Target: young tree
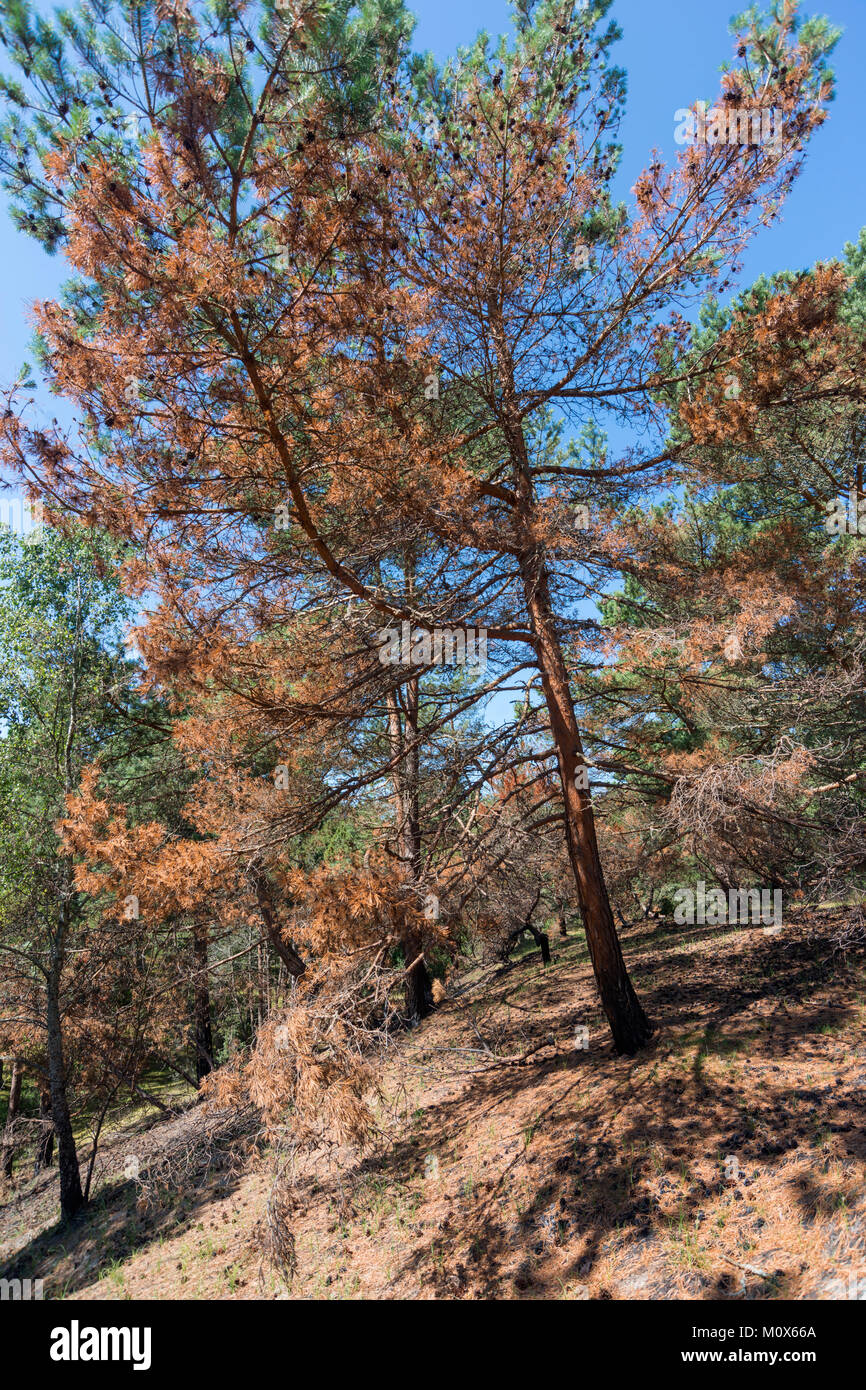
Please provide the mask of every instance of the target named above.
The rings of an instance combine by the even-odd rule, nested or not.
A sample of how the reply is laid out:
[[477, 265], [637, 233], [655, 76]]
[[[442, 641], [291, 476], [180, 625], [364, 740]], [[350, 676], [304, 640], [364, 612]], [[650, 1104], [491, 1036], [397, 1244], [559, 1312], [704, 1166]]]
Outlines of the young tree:
[[84, 764], [117, 733], [117, 715], [111, 700], [129, 679], [129, 665], [122, 650], [120, 626], [129, 612], [114, 583], [104, 577], [110, 549], [79, 533], [66, 540], [49, 528], [38, 537], [19, 539], [6, 530], [0, 533], [0, 714], [4, 731], [0, 746], [0, 785], [3, 869], [0, 878], [0, 953], [4, 960], [2, 1030], [19, 1056], [31, 1055], [40, 1077], [44, 1115], [50, 1108], [50, 1126], [56, 1138], [62, 1212], [71, 1217], [84, 1202], [69, 1102], [70, 1033], [88, 983], [83, 936], [86, 932], [86, 906], [74, 886], [72, 864], [63, 851], [55, 829]]

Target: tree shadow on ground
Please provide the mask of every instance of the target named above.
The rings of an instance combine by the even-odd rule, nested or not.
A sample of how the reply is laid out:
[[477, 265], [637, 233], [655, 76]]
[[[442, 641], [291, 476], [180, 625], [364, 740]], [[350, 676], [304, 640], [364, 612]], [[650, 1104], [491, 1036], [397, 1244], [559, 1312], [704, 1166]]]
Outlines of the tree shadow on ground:
[[[585, 1283], [602, 1255], [619, 1245], [626, 1246], [624, 1296], [671, 1297], [672, 1280], [658, 1272], [664, 1250], [678, 1249], [680, 1284], [690, 1297], [791, 1297], [797, 1274], [782, 1257], [766, 1269], [746, 1253], [723, 1272], [702, 1270], [699, 1252], [706, 1207], [717, 1199], [730, 1204], [729, 1224], [743, 1243], [760, 1245], [765, 1219], [755, 1215], [751, 1190], [770, 1180], [795, 1200], [807, 1225], [817, 1212], [828, 1217], [855, 1198], [859, 1174], [830, 1188], [802, 1176], [803, 1163], [820, 1166], [828, 1138], [842, 1164], [866, 1162], [864, 1075], [840, 1077], [817, 1088], [808, 1081], [806, 1064], [793, 1076], [790, 1049], [817, 1035], [855, 1025], [854, 1001], [838, 997], [840, 983], [822, 937], [732, 939], [721, 932], [718, 955], [690, 949], [688, 938], [649, 959], [637, 958], [632, 971], [650, 1017], [665, 1020], [649, 1050], [636, 1059], [617, 1058], [606, 1040], [588, 980], [577, 1010], [552, 970], [537, 981], [537, 1023], [525, 1017], [497, 1032], [497, 1050], [525, 1047], [549, 1028], [558, 1009], [571, 1011], [558, 1030], [593, 1013], [593, 1047], [515, 1066], [493, 1064], [470, 1075], [462, 1094], [434, 1102], [424, 1110], [421, 1143], [443, 1163], [463, 1170], [473, 1162], [466, 1140], [482, 1116], [507, 1115], [512, 1130], [529, 1097], [537, 1103], [528, 1128], [492, 1183], [479, 1168], [480, 1186], [468, 1195], [449, 1193], [445, 1215], [395, 1270], [394, 1285], [406, 1276], [434, 1285], [438, 1296], [559, 1296], [572, 1282]], [[396, 1142], [385, 1160], [359, 1165], [358, 1176], [378, 1168], [405, 1182], [418, 1177], [418, 1136]], [[748, 1086], [707, 1078], [708, 1061], [745, 1060], [761, 1072]], [[532, 1195], [515, 1210], [511, 1200], [517, 1179]]]

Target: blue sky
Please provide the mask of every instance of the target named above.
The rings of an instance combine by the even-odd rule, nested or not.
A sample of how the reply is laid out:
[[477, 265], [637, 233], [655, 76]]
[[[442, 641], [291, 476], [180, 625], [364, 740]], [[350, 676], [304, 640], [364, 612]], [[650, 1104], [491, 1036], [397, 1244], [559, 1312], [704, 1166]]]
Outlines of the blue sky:
[[[806, 2], [803, 13], [822, 12], [845, 31], [836, 52], [837, 94], [828, 123], [816, 136], [802, 176], [786, 206], [782, 222], [761, 232], [747, 252], [742, 282], [748, 283], [762, 272], [811, 265], [816, 259], [837, 256], [846, 240], [855, 240], [866, 219], [866, 160], [861, 92], [866, 45], [866, 0], [832, 0], [827, 10]], [[703, 97], [711, 99], [716, 91], [718, 64], [732, 55], [727, 23], [735, 8], [729, 0], [615, 0], [611, 12], [625, 33], [615, 52], [616, 62], [627, 70], [629, 99], [623, 130], [624, 157], [616, 192], [625, 197], [654, 145], [670, 158], [677, 150], [673, 140], [675, 110]], [[0, 195], [0, 308], [4, 330], [0, 342], [0, 382], [9, 382], [28, 355], [29, 328], [26, 309], [35, 298], [53, 296], [65, 276], [61, 257], [49, 258], [37, 245], [15, 230], [6, 214], [5, 195]], [[413, 7], [418, 19], [414, 45], [442, 60], [484, 28], [493, 35], [509, 31], [512, 17], [506, 0], [417, 0]]]

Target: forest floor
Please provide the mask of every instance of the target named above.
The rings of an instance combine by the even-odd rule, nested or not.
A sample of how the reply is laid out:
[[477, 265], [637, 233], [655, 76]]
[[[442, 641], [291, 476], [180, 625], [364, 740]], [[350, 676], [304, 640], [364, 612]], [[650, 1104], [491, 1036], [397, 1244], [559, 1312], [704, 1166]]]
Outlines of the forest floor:
[[298, 1269], [289, 1289], [261, 1265], [263, 1220], [273, 1180], [273, 1155], [263, 1151], [195, 1171], [183, 1187], [147, 1204], [129, 1167], [145, 1172], [163, 1150], [202, 1122], [198, 1104], [172, 1118], [140, 1112], [113, 1128], [99, 1156], [94, 1202], [72, 1225], [58, 1229], [56, 1172], [25, 1181], [0, 1200], [0, 1276], [44, 1278], [45, 1298], [191, 1298], [827, 1299], [866, 1295], [866, 962], [844, 945], [846, 913], [832, 909], [798, 916], [780, 929], [681, 927], [649, 920], [624, 930], [623, 946], [635, 986], [659, 1030], [650, 1048], [634, 1059], [615, 1057], [598, 1003], [582, 935], [552, 942], [554, 961], [545, 969], [536, 950], [507, 965], [468, 966], [448, 979], [448, 996], [433, 1017], [395, 1043], [385, 1066], [381, 1142], [364, 1156], [322, 1152], [296, 1165], [292, 1221]]

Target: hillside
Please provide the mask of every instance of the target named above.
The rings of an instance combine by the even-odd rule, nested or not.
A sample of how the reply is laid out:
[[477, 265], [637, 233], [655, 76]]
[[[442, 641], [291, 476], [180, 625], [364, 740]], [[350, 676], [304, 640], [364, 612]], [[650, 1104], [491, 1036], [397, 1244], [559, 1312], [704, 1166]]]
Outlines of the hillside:
[[[56, 1178], [49, 1172], [5, 1194], [0, 1212], [0, 1274], [44, 1278], [46, 1298], [217, 1298], [822, 1299], [850, 1297], [850, 1279], [866, 1278], [866, 1141], [863, 1120], [866, 1043], [862, 960], [850, 914], [831, 909], [796, 918], [775, 935], [758, 929], [677, 928], [651, 919], [624, 932], [624, 944], [637, 988], [660, 1027], [653, 1045], [635, 1060], [615, 1057], [600, 1012], [582, 937], [557, 941], [546, 971], [535, 951], [506, 966], [470, 964], [449, 979], [447, 996], [434, 1016], [396, 1042], [385, 1064], [380, 1144], [364, 1156], [322, 1151], [298, 1163], [291, 1218], [298, 1268], [289, 1290], [261, 1263], [261, 1249], [275, 1154], [239, 1138], [212, 1151], [207, 1172], [191, 1157], [175, 1191], [152, 1188], [147, 1173], [207, 1122], [195, 1103], [170, 1118], [153, 1113], [116, 1117], [98, 1162], [94, 1202], [70, 1227], [58, 1231]], [[573, 1046], [580, 1027], [588, 1028], [588, 1048]]]

